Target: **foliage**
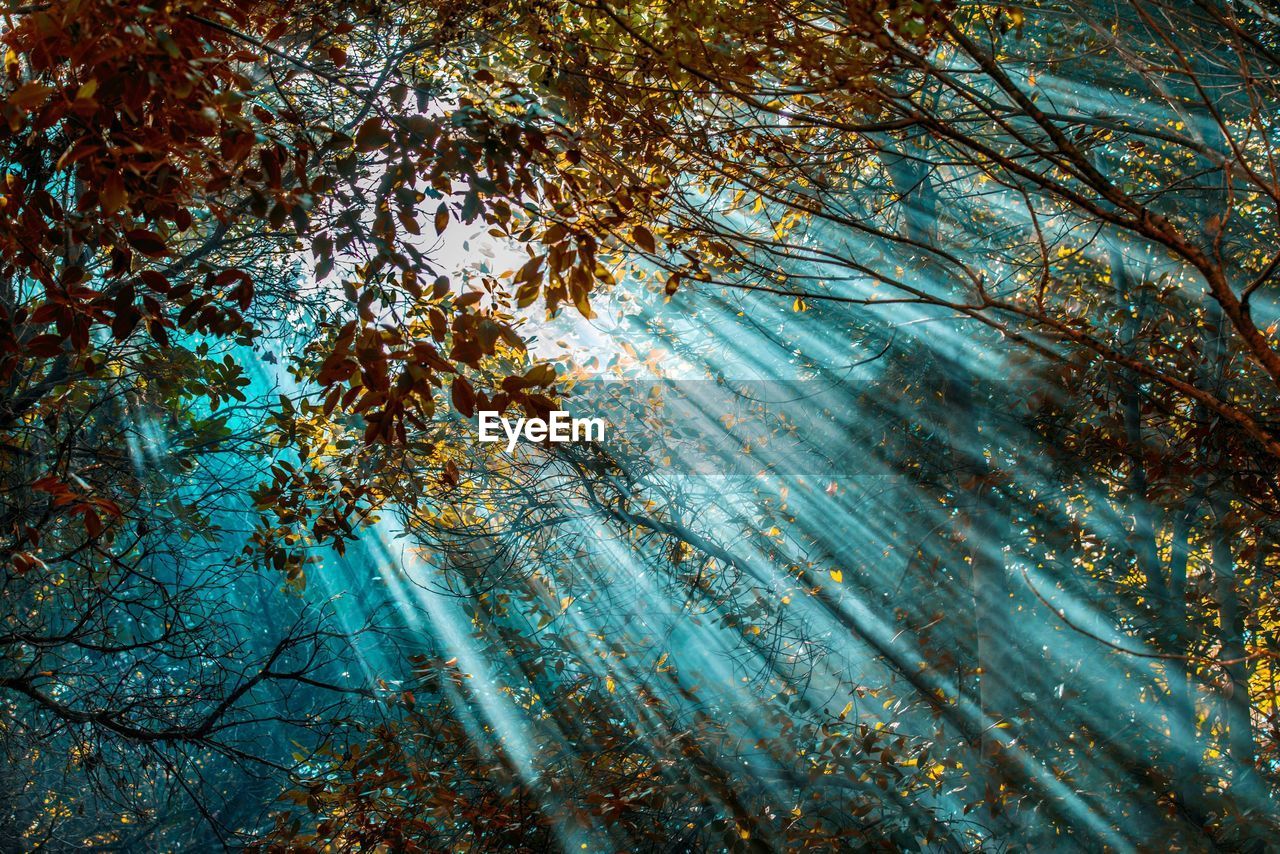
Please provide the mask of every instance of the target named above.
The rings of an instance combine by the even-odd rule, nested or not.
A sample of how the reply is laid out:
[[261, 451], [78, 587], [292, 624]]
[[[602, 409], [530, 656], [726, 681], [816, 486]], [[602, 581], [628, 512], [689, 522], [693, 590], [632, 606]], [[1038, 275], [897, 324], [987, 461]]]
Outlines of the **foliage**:
[[[6, 794], [7, 833], [25, 843], [196, 848], [252, 841], [280, 850], [597, 850], [1099, 848], [1263, 849], [1274, 829], [1277, 492], [1275, 241], [1275, 18], [1251, 3], [1069, 0], [1020, 6], [928, 2], [384, 3], [62, 0], [6, 11], [0, 222], [0, 475], [3, 479], [3, 745], [19, 779]], [[546, 446], [511, 456], [473, 441], [477, 410], [544, 414], [570, 400], [607, 413], [619, 432], [606, 447]], [[665, 395], [644, 382], [682, 368], [720, 391]], [[801, 383], [780, 405], [736, 381], [737, 370]], [[595, 329], [586, 346], [554, 358], [543, 335]], [[743, 471], [748, 477], [705, 478], [689, 461]], [[481, 260], [481, 243], [509, 248], [514, 263]], [[591, 385], [602, 376], [622, 383], [617, 397]]]

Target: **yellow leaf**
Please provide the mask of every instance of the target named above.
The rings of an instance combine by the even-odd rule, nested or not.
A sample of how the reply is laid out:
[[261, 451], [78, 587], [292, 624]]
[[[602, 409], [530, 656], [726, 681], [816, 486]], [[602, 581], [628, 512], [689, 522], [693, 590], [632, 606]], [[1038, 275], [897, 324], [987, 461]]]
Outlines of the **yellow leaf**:
[[616, 689], [616, 683], [612, 676], [606, 677], [606, 688], [609, 693], [614, 693]]
[[843, 581], [843, 574], [841, 570], [830, 570], [830, 576], [833, 581], [840, 583]]

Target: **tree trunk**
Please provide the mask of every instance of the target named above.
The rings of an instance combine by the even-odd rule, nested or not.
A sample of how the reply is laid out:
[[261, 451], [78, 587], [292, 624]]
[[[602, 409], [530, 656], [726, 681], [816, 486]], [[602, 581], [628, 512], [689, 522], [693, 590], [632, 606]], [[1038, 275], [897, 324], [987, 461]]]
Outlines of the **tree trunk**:
[[1254, 762], [1254, 743], [1251, 721], [1247, 653], [1244, 637], [1244, 617], [1229, 530], [1224, 523], [1230, 507], [1225, 499], [1219, 498], [1214, 501], [1213, 513], [1215, 526], [1212, 547], [1215, 598], [1219, 613], [1219, 636], [1225, 681], [1223, 689], [1223, 722], [1227, 730], [1226, 753], [1230, 760], [1232, 780], [1238, 780], [1252, 769]]

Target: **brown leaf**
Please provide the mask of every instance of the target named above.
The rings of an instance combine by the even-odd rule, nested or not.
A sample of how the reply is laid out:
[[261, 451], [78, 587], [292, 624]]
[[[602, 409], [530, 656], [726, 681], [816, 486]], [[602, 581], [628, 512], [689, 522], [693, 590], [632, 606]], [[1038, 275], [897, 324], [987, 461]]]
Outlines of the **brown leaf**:
[[390, 134], [384, 129], [381, 119], [376, 117], [366, 120], [357, 133], [355, 140], [355, 146], [358, 151], [369, 152], [386, 147], [392, 140]]
[[133, 248], [146, 255], [153, 256], [163, 256], [169, 252], [163, 239], [154, 232], [142, 229], [135, 229], [126, 232], [125, 237]]
[[641, 248], [650, 253], [656, 252], [656, 241], [651, 231], [642, 225], [636, 225], [632, 232], [633, 241]]
[[128, 195], [124, 187], [123, 176], [118, 172], [113, 172], [106, 177], [100, 195], [101, 205], [104, 213], [112, 214], [123, 208], [128, 201]]
[[18, 88], [8, 99], [8, 103], [15, 108], [21, 110], [32, 110], [44, 103], [47, 99], [49, 94], [54, 91], [53, 87], [33, 82], [29, 82]]
[[464, 377], [459, 376], [454, 379], [451, 385], [451, 396], [454, 406], [460, 414], [468, 418], [473, 417], [475, 410], [475, 397], [474, 392], [469, 383]]

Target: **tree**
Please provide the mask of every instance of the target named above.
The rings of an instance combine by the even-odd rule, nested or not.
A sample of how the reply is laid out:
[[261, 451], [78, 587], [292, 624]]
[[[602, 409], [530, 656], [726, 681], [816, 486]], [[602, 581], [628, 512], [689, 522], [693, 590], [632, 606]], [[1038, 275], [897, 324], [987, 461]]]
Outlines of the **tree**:
[[[9, 649], [2, 685], [20, 726], [44, 727], [119, 782], [90, 801], [94, 809], [179, 786], [201, 823], [139, 829], [174, 846], [260, 835], [267, 792], [288, 786], [292, 802], [268, 837], [278, 847], [727, 847], [915, 846], [1258, 847], [1270, 831], [1266, 802], [1274, 789], [1276, 460], [1274, 304], [1274, 18], [1244, 3], [1135, 0], [1013, 7], [937, 3], [357, 4], [178, 3], [162, 9], [101, 0], [11, 10], [4, 105], [3, 433]], [[626, 314], [627, 366], [653, 368], [662, 347], [727, 393], [658, 402], [631, 376], [620, 407], [640, 423], [678, 412], [655, 436], [628, 430], [606, 450], [536, 449], [512, 459], [474, 444], [467, 421], [480, 409], [544, 413], [581, 387], [581, 366], [529, 346], [567, 306], [589, 321]], [[524, 254], [505, 275], [480, 262], [450, 271], [437, 249], [463, 222]], [[746, 448], [770, 475], [716, 488], [680, 468], [691, 455], [719, 465]], [[804, 384], [800, 405], [775, 407], [725, 374], [743, 363]], [[78, 821], [31, 804], [24, 831], [93, 836], [106, 812]], [[883, 488], [807, 478], [847, 450]], [[248, 612], [298, 613], [244, 646]], [[33, 739], [7, 733], [19, 760], [55, 782]], [[241, 365], [287, 353], [288, 374], [252, 377]], [[316, 623], [310, 602], [333, 584], [349, 593]], [[295, 757], [263, 744], [283, 727], [301, 733]], [[236, 529], [232, 544], [204, 555], [185, 544]], [[168, 687], [151, 695], [134, 686], [134, 661]], [[266, 570], [281, 572], [292, 599], [259, 589]], [[696, 417], [721, 404], [734, 412], [723, 432]], [[204, 670], [203, 650], [221, 643], [232, 660]], [[168, 763], [140, 783], [147, 751]], [[268, 769], [262, 786], [244, 785], [246, 767]], [[810, 470], [781, 470], [787, 448]], [[735, 433], [738, 414], [764, 433]]]
[[[1229, 534], [1273, 525], [1276, 441], [1269, 427], [1276, 343], [1255, 315], [1274, 268], [1268, 242], [1275, 191], [1267, 177], [1272, 131], [1256, 105], [1270, 103], [1271, 23], [1223, 3], [1182, 7], [1137, 3], [1071, 6], [1079, 20], [1116, 20], [1114, 28], [1066, 28], [1048, 10], [1034, 24], [1022, 9], [928, 10], [890, 27], [854, 12], [770, 4], [746, 14], [712, 5], [557, 7], [512, 32], [481, 85], [530, 90], [572, 142], [564, 189], [547, 198], [558, 222], [541, 233], [563, 259], [581, 234], [604, 246], [627, 245], [665, 273], [657, 282], [673, 301], [692, 289], [730, 288], [792, 300], [797, 313], [822, 303], [877, 309], [896, 328], [957, 318], [987, 329], [962, 343], [955, 334], [911, 335], [894, 354], [900, 383], [919, 379], [921, 361], [946, 374], [939, 388], [953, 413], [923, 413], [922, 424], [951, 434], [946, 446], [892, 461], [919, 478], [922, 462], [939, 469], [932, 483], [950, 542], [926, 542], [907, 565], [914, 572], [950, 563], [936, 584], [944, 601], [967, 574], [978, 622], [970, 645], [959, 626], [942, 632], [921, 680], [914, 659], [876, 650], [922, 697], [948, 696], [953, 737], [991, 742], [979, 784], [995, 837], [1046, 832], [1035, 813], [1103, 845], [1129, 834], [1158, 833], [1196, 845], [1254, 841], [1262, 803], [1253, 722], [1262, 719], [1260, 674], [1269, 672], [1268, 604], [1242, 608], [1239, 592], [1270, 577], [1269, 559], [1246, 533], [1235, 556]], [[1044, 388], [1030, 419], [1047, 431], [1043, 456], [1021, 454], [1022, 431], [975, 432], [1011, 405], [1006, 392], [959, 366], [984, 348], [998, 365], [1026, 350], [1025, 376]], [[535, 253], [516, 276], [523, 302], [564, 293], [557, 252]], [[1043, 685], [1009, 664], [1030, 658], [1059, 628], [1073, 635]], [[1075, 738], [1093, 745], [1138, 721], [1142, 735], [1108, 747], [1095, 769], [1072, 760]], [[1088, 685], [1053, 684], [1051, 676], [1075, 671], [1104, 650], [1126, 659]], [[1094, 772], [1121, 791], [1130, 826], [1089, 793]], [[1101, 624], [1073, 597], [1097, 595], [1099, 584], [1123, 597]], [[1070, 713], [1037, 709], [1047, 693], [1070, 698]], [[922, 596], [903, 624], [932, 624]], [[853, 636], [874, 641], [874, 626], [844, 623]], [[1040, 620], [1033, 631], [1015, 624], [1031, 609]], [[832, 309], [828, 323], [851, 324]]]

